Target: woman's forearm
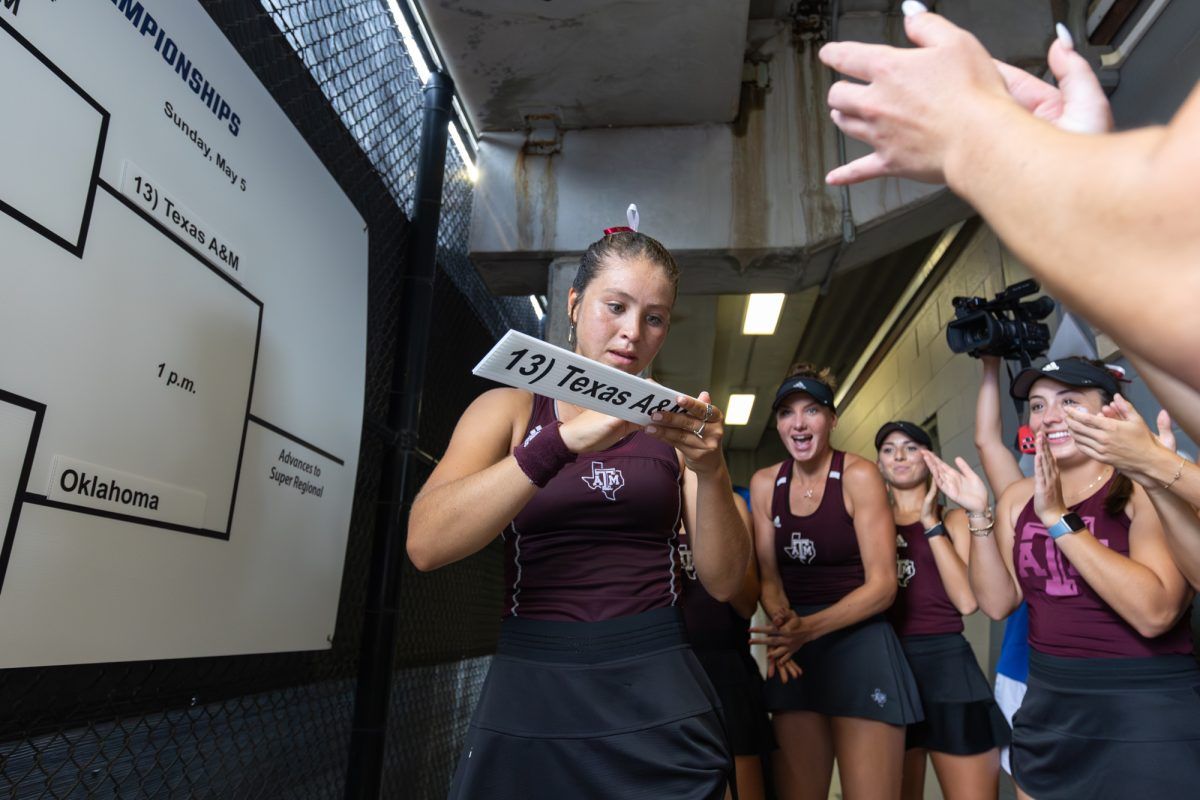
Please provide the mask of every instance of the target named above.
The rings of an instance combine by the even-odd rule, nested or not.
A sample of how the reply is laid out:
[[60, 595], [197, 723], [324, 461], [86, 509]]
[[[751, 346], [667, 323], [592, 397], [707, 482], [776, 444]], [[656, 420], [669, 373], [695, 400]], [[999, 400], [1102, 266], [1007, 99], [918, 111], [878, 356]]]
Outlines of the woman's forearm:
[[946, 536], [937, 536], [930, 540], [929, 544], [937, 566], [940, 579], [947, 595], [958, 612], [964, 616], [974, 613], [978, 608], [978, 603], [971, 588], [966, 565], [955, 550], [952, 541]]
[[[1198, 164], [1194, 141], [1200, 95], [1195, 93], [1170, 129], [1148, 128], [1128, 133], [1094, 136], [1067, 133], [1035, 118], [1016, 105], [989, 98], [964, 107], [955, 148], [947, 160], [946, 179], [951, 188], [975, 207], [1000, 237], [1056, 298], [1137, 352], [1194, 388], [1200, 388], [1200, 327], [1193, 323], [1195, 298], [1200, 296], [1200, 229], [1185, 209], [1192, 205]], [[1150, 316], [1129, 313], [1130, 308], [1155, 309]]]
[[1144, 637], [1151, 638], [1161, 635], [1174, 624], [1182, 610], [1179, 596], [1164, 585], [1162, 580], [1148, 567], [1111, 549], [1098, 541], [1088, 530], [1062, 536], [1055, 543], [1084, 581], [1127, 622]]
[[1147, 489], [1147, 494], [1162, 524], [1167, 543], [1176, 564], [1181, 572], [1192, 587], [1200, 587], [1200, 518], [1193, 507], [1180, 496], [1169, 490], [1159, 487]]
[[419, 570], [428, 571], [462, 559], [482, 549], [500, 533], [538, 491], [511, 455], [487, 469], [422, 491], [415, 500], [409, 516], [407, 548], [410, 559]]
[[994, 620], [1004, 619], [1020, 605], [1021, 598], [999, 551], [998, 542], [994, 535], [980, 536], [973, 535], [968, 566], [969, 583], [980, 609], [985, 615]]
[[884, 611], [892, 605], [898, 587], [894, 574], [889, 572], [886, 576], [882, 575], [874, 579], [869, 579], [827, 608], [805, 617], [806, 624], [810, 626], [816, 638], [847, 627]]
[[694, 562], [698, 577], [710, 595], [723, 602], [732, 599], [742, 586], [748, 566], [751, 552], [750, 536], [732, 499], [732, 490], [727, 471], [723, 468], [712, 474], [697, 474], [695, 523], [696, 531], [689, 533], [692, 542]]

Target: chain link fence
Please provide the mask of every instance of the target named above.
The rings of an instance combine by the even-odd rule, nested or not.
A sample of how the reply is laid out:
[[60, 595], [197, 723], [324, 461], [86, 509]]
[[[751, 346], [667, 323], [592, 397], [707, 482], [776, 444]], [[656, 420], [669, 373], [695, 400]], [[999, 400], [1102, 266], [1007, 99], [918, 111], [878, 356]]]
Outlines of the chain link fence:
[[[369, 294], [365, 420], [335, 638], [327, 651], [0, 670], [0, 798], [335, 798], [343, 795], [381, 462], [389, 445], [382, 434], [398, 332], [398, 313], [421, 120], [421, 85], [384, 0], [202, 0], [203, 6], [293, 121], [369, 225]], [[496, 639], [502, 578], [499, 545], [429, 576], [407, 568], [402, 580], [403, 615], [397, 648], [384, 776], [385, 798], [443, 798]], [[463, 408], [487, 386], [470, 375], [470, 368], [509, 327], [536, 333], [537, 323], [527, 299], [491, 297], [466, 257], [472, 189], [459, 156], [452, 148], [447, 161], [429, 372], [421, 427], [420, 448], [427, 453], [442, 452]]]

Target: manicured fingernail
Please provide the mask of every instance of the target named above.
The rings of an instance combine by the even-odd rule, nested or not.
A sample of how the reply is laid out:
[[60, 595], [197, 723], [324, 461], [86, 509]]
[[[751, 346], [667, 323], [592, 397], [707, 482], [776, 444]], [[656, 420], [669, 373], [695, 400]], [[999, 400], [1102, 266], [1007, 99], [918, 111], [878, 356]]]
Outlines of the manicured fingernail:
[[1063, 23], [1057, 23], [1055, 27], [1058, 40], [1068, 49], [1074, 49], [1074, 42], [1071, 33]]
[[662, 419], [662, 414], [660, 413], [656, 413], [652, 414], [652, 419], [656, 421], [661, 421]]
[[922, 13], [926, 13], [928, 9], [923, 3], [916, 0], [905, 0], [900, 6], [905, 17], [911, 17]]
[[644, 430], [648, 433], [653, 433], [657, 431], [656, 427], [652, 425], [647, 425]]

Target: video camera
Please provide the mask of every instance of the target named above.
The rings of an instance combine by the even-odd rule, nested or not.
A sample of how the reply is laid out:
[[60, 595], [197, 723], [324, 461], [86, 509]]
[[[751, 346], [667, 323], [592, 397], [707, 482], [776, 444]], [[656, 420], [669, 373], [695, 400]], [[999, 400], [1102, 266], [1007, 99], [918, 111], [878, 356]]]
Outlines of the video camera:
[[1005, 288], [989, 301], [981, 297], [953, 297], [956, 318], [947, 325], [946, 335], [949, 347], [954, 353], [965, 353], [976, 358], [987, 355], [1019, 360], [1027, 367], [1033, 359], [1045, 354], [1050, 344], [1050, 327], [1041, 321], [1055, 309], [1055, 301], [1046, 295], [1030, 301], [1020, 300], [1041, 290], [1036, 280], [1029, 279]]

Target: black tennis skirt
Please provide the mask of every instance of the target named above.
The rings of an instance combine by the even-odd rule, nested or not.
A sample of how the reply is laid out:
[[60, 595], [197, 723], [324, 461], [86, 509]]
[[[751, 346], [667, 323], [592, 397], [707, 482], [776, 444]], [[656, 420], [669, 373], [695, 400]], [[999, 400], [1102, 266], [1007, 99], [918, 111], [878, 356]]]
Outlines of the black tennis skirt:
[[992, 691], [968, 643], [960, 633], [903, 637], [900, 641], [916, 681], [925, 719], [909, 725], [906, 732], [906, 747], [956, 755], [973, 755], [1008, 746], [1011, 734], [1009, 725], [994, 699]]
[[500, 642], [470, 726], [449, 795], [450, 800], [598, 800], [616, 797], [679, 800], [721, 800], [734, 771], [716, 693], [687, 643], [679, 611], [669, 607], [633, 616], [592, 623], [548, 621], [511, 617], [502, 624]]
[[1128, 659], [1082, 659], [1054, 657], [1031, 650], [1027, 693], [1014, 718], [1011, 754], [1015, 782], [1036, 800], [1099, 800], [1137, 798], [1188, 798], [1200, 796], [1200, 669], [1190, 654]]
[[736, 649], [715, 649], [699, 648], [694, 651], [696, 656], [715, 689], [722, 705], [726, 728], [732, 752], [736, 756], [749, 756], [764, 755], [777, 748], [772, 727], [765, 705], [764, 682], [758, 667], [747, 647]]
[[[908, 725], [923, 719], [918, 688], [893, 627], [882, 615], [876, 615], [853, 625], [831, 633], [803, 645], [793, 657], [804, 673], [799, 679], [791, 679], [785, 684], [776, 676], [766, 682], [767, 708], [773, 712], [804, 710], [831, 716], [858, 717], [899, 725]], [[792, 607], [800, 615], [811, 614], [827, 606], [797, 606]]]

